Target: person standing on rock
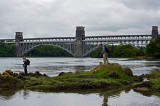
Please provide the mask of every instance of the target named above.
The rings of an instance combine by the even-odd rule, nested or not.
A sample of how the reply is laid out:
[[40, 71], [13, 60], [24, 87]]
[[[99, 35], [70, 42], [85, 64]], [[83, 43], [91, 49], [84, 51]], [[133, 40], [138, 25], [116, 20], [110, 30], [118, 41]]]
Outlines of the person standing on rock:
[[105, 63], [109, 64], [108, 57], [109, 50], [108, 49], [105, 45], [101, 44], [100, 45], [102, 49], [103, 56], [104, 64], [107, 64]]
[[28, 72], [27, 71], [27, 65], [31, 64], [29, 63], [31, 62], [27, 59], [26, 58], [26, 57], [21, 58], [23, 59], [24, 65], [23, 63], [24, 71], [24, 72], [27, 77]]

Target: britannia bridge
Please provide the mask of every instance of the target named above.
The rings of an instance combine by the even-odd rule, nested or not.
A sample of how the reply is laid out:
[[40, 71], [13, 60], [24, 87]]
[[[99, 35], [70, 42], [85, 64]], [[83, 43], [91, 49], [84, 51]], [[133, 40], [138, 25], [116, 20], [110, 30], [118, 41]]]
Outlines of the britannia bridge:
[[45, 45], [54, 45], [59, 47], [65, 50], [71, 54], [75, 57], [82, 57], [86, 56], [97, 48], [98, 48], [100, 44], [109, 45], [126, 44], [130, 44], [136, 47], [144, 47], [153, 39], [157, 37], [158, 37], [158, 26], [152, 26], [152, 33], [148, 35], [114, 35], [96, 36], [85, 36], [85, 31], [84, 27], [80, 26], [76, 27], [76, 36], [74, 37], [59, 37], [33, 38], [23, 38], [23, 32], [16, 32], [15, 39], [0, 39], [0, 41], [4, 41], [7, 44], [15, 44], [15, 51], [18, 57], [19, 56], [23, 56], [32, 50], [40, 46]]

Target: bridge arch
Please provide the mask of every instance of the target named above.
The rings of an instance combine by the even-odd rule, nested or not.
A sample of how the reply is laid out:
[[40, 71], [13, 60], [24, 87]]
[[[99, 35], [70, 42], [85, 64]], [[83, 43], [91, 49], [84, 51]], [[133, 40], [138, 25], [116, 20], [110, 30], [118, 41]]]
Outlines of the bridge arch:
[[88, 51], [86, 53], [85, 52], [83, 56], [86, 57], [95, 50], [101, 46], [98, 45], [92, 48]]
[[[23, 56], [36, 48], [40, 47], [40, 46], [44, 46], [44, 45], [53, 45], [62, 49], [64, 50], [73, 56], [74, 56], [73, 52], [70, 50], [71, 49], [70, 47], [73, 47], [73, 46], [71, 46], [67, 48], [66, 47], [59, 44], [53, 44], [51, 43], [51, 44], [37, 44], [36, 46], [35, 44], [31, 45], [30, 44], [20, 44], [22, 52], [20, 56]], [[69, 48], [70, 48], [70, 49]]]
[[[85, 47], [90, 46], [89, 48], [85, 48], [83, 49], [87, 52], [84, 52], [84, 55], [82, 56], [86, 57], [87, 56], [95, 50], [99, 48], [100, 46], [100, 44], [107, 45], [113, 45], [115, 43], [107, 42], [100, 42], [95, 44], [89, 45], [88, 45]], [[86, 49], [87, 50], [85, 50], [85, 49]]]

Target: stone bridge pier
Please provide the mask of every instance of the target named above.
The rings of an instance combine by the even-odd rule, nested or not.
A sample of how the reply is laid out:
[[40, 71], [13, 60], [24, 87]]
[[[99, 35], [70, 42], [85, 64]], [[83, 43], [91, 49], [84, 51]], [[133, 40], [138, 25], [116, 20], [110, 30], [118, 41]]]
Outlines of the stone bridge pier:
[[74, 57], [83, 57], [83, 44], [82, 40], [86, 39], [85, 38], [85, 32], [84, 27], [81, 26], [77, 26], [76, 29], [76, 38], [74, 52]]
[[15, 51], [17, 56], [21, 56], [22, 52], [22, 50], [20, 46], [20, 42], [24, 41], [23, 40], [23, 32], [16, 32], [15, 41]]
[[151, 34], [152, 38], [153, 39], [158, 37], [158, 26], [152, 26], [152, 36]]

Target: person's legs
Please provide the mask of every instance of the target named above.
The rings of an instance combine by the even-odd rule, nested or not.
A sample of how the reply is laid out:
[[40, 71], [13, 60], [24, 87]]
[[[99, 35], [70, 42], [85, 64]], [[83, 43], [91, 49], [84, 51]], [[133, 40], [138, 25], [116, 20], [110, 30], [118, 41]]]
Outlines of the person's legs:
[[25, 66], [24, 69], [25, 75], [27, 75], [27, 66]]
[[108, 57], [108, 53], [106, 53], [106, 60], [109, 65]]
[[106, 62], [106, 54], [103, 54], [104, 65]]

